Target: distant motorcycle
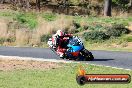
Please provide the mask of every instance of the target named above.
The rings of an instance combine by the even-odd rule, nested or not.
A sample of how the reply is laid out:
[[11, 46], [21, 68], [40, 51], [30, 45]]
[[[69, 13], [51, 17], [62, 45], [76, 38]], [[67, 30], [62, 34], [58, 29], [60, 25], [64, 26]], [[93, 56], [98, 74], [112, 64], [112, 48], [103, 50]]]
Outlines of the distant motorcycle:
[[[74, 60], [87, 61], [91, 61], [95, 58], [94, 57], [91, 52], [86, 49], [85, 48], [80, 38], [76, 36], [74, 37], [73, 37], [69, 39], [68, 40], [66, 45], [66, 49], [67, 49], [64, 53], [64, 57], [62, 58]], [[48, 42], [48, 44], [51, 50], [52, 50], [57, 53], [57, 50], [56, 49], [58, 48], [54, 47], [53, 42], [51, 37]]]

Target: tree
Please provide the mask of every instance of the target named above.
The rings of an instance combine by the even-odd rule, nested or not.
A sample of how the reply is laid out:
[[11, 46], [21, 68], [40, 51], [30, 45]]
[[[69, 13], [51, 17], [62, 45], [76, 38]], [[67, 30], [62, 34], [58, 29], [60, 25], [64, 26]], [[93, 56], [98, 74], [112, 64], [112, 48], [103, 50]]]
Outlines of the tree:
[[40, 11], [40, 0], [36, 0], [36, 9]]
[[131, 8], [132, 4], [132, 0], [129, 1], [129, 5]]
[[1, 4], [3, 4], [5, 0], [1, 0], [0, 3]]
[[104, 16], [111, 16], [111, 8], [112, 0], [105, 0], [104, 7]]
[[63, 7], [64, 9], [62, 10], [66, 9], [66, 14], [70, 13], [69, 12], [69, 7], [68, 2], [69, 4], [68, 0], [63, 0]]
[[30, 5], [29, 0], [26, 0], [26, 9], [28, 12]]

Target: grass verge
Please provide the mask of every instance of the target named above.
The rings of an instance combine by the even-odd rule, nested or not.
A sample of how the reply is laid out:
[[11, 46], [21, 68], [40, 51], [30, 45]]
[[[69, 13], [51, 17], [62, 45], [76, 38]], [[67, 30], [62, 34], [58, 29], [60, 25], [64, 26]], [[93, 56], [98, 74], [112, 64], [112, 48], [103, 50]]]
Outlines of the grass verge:
[[[4, 22], [0, 22], [1, 26], [2, 24], [2, 30], [1, 28], [0, 33], [2, 33], [0, 37], [0, 45], [7, 46], [26, 46], [47, 47], [47, 44], [45, 43], [49, 37], [46, 37], [46, 35], [51, 35], [57, 31], [59, 29], [63, 30], [76, 35], [80, 35], [80, 37], [83, 33], [91, 31], [103, 31], [108, 27], [111, 25], [116, 24], [123, 24], [124, 26], [128, 26], [129, 23], [130, 25], [132, 21], [132, 17], [94, 17], [88, 16], [84, 17], [80, 16], [73, 16], [56, 14], [48, 12], [42, 13], [27, 12], [27, 13], [16, 11], [11, 11], [13, 10], [9, 11], [0, 11], [0, 19], [4, 20], [2, 21]], [[89, 41], [85, 44], [88, 49], [91, 50], [103, 50], [122, 51], [132, 51], [132, 37], [130, 36], [121, 37], [116, 39], [110, 40], [112, 39], [106, 40], [102, 43], [89, 43]], [[99, 33], [96, 38], [100, 41], [98, 38], [102, 37], [106, 37], [101, 34]], [[111, 42], [111, 41], [115, 41], [116, 42]], [[95, 33], [98, 34], [98, 32]], [[116, 33], [114, 32], [113, 32], [114, 34]], [[6, 18], [8, 19], [3, 19]], [[10, 21], [9, 19], [10, 17]]]
[[[79, 87], [86, 88], [119, 88], [132, 88], [132, 83], [126, 84], [89, 84], [82, 86], [81, 86], [77, 84], [75, 79], [78, 67], [79, 64], [57, 63], [62, 66], [58, 68], [51, 69], [45, 70], [47, 69], [42, 70], [36, 69], [38, 70], [32, 69], [20, 69], [9, 71], [0, 71], [0, 88], [63, 88], [81, 88]], [[111, 68], [109, 67], [97, 66], [82, 64], [87, 72], [87, 73], [92, 74], [128, 74], [132, 75], [132, 71], [122, 70]]]
[[114, 51], [125, 51], [132, 52], [132, 40], [131, 42], [132, 38], [131, 34], [127, 34], [129, 35], [124, 35], [120, 37], [116, 38], [111, 38], [107, 40], [98, 42], [89, 41], [85, 41], [84, 43], [85, 47], [89, 50], [99, 50]]

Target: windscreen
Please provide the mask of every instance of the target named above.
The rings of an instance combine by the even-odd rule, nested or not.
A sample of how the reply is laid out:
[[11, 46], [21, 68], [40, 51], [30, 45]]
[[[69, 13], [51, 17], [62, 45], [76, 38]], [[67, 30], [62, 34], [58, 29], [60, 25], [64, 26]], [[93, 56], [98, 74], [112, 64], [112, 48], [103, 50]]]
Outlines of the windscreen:
[[80, 41], [79, 43], [78, 39], [72, 38], [74, 39], [70, 39], [69, 44], [75, 46], [79, 46], [80, 45]]

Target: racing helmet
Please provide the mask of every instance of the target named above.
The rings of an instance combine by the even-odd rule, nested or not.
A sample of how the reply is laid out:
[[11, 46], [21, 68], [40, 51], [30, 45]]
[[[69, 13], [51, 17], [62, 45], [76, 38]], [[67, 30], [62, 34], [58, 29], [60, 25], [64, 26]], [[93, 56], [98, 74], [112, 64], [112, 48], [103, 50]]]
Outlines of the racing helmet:
[[64, 34], [65, 33], [61, 30], [59, 30], [55, 33], [59, 36], [63, 36]]

